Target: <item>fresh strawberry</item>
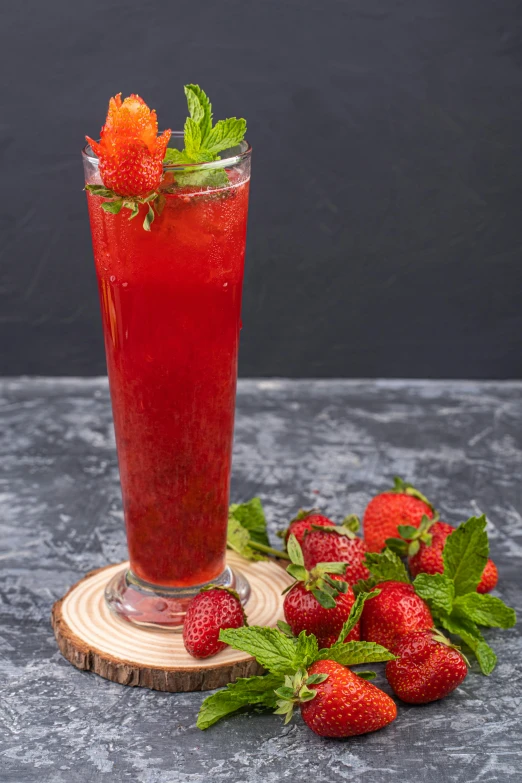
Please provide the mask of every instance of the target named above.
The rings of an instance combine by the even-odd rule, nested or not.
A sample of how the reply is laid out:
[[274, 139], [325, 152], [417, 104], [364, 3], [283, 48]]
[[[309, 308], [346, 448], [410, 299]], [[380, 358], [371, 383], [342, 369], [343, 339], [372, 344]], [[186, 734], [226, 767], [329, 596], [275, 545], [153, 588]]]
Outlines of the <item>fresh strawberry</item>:
[[105, 124], [102, 128], [99, 143], [87, 136], [88, 143], [99, 158], [99, 171], [105, 187], [124, 197], [143, 197], [158, 188], [163, 175], [163, 162], [167, 145], [172, 131], [166, 130], [159, 137], [156, 112], [150, 110], [142, 98], [137, 95], [131, 95], [122, 102], [121, 93], [110, 99], [108, 112]]
[[290, 523], [283, 535], [287, 544], [291, 534], [295, 535], [298, 542], [302, 547], [305, 534], [317, 527], [331, 527], [336, 524], [325, 516], [314, 510], [306, 511], [302, 509]]
[[497, 585], [498, 579], [498, 570], [494, 562], [489, 558], [482, 574], [481, 580], [477, 588], [477, 593], [485, 593], [489, 592]]
[[224, 642], [219, 641], [219, 633], [221, 629], [236, 628], [246, 625], [246, 617], [239, 596], [235, 591], [228, 588], [212, 586], [203, 589], [193, 598], [188, 607], [183, 626], [183, 641], [186, 649], [194, 658], [205, 658], [215, 655], [227, 646]]
[[[426, 573], [430, 574], [443, 573], [444, 569], [443, 556], [443, 551], [447, 538], [456, 530], [450, 525], [440, 521], [436, 521], [428, 528], [428, 540], [424, 541], [421, 539], [417, 550], [414, 554], [410, 554], [408, 558], [408, 564], [411, 575], [415, 578], [420, 573]], [[489, 558], [484, 569], [481, 580], [477, 588], [477, 592], [484, 593], [491, 591], [496, 585], [498, 581], [498, 571], [493, 561]]]
[[379, 553], [385, 546], [386, 539], [397, 537], [399, 525], [407, 525], [417, 528], [420, 524], [423, 516], [433, 517], [433, 509], [428, 500], [418, 490], [396, 477], [394, 488], [378, 495], [371, 500], [366, 509], [363, 520], [364, 538], [369, 551]]
[[395, 694], [404, 701], [413, 704], [422, 704], [444, 698], [459, 686], [466, 677], [468, 669], [467, 663], [462, 654], [440, 632], [431, 630], [409, 632], [401, 637], [395, 647], [396, 660], [386, 663], [385, 674]]
[[[355, 600], [355, 596], [352, 589], [343, 581], [343, 577], [337, 574], [315, 573], [313, 569], [306, 580], [295, 583], [285, 597], [283, 606], [285, 618], [295, 637], [303, 630], [316, 636], [320, 648], [329, 647], [336, 642], [342, 627], [349, 615]], [[347, 591], [336, 593], [333, 599], [333, 605], [330, 609], [323, 607], [314, 594], [316, 585], [323, 581], [326, 576], [333, 583], [337, 582]], [[344, 641], [358, 641], [360, 637], [360, 622], [358, 622]]]
[[[285, 619], [295, 637], [303, 630], [316, 636], [320, 647], [329, 647], [335, 643], [355, 601], [355, 595], [343, 577], [347, 564], [342, 562], [320, 563], [310, 571], [305, 568], [302, 550], [295, 536], [291, 534], [288, 543], [288, 552], [292, 561], [287, 570], [297, 581], [287, 591], [283, 606]], [[344, 641], [356, 641], [360, 639], [360, 624], [358, 621]]]
[[407, 583], [394, 581], [387, 581], [379, 584], [380, 594], [366, 601], [361, 618], [361, 636], [364, 641], [376, 642], [393, 652], [400, 636], [410, 631], [419, 630], [427, 630], [433, 628], [433, 620], [427, 604], [416, 594], [412, 585]]
[[[397, 708], [393, 700], [385, 693], [372, 684], [337, 662], [330, 660], [321, 660], [312, 664], [307, 672], [298, 672], [289, 685], [275, 693], [284, 697], [278, 701], [278, 713], [287, 715], [287, 720], [290, 718], [294, 704], [299, 704], [302, 717], [307, 726], [319, 736], [340, 738], [364, 734], [383, 728], [397, 717]], [[293, 696], [286, 693], [291, 687], [294, 692]]]
[[363, 561], [368, 550], [364, 541], [356, 537], [354, 532], [346, 526], [338, 526], [324, 527], [324, 529], [313, 529], [304, 536], [302, 547], [305, 567], [309, 570], [315, 567], [318, 563], [333, 562], [345, 562], [349, 564], [343, 577], [351, 586], [361, 579], [367, 579], [370, 573]]

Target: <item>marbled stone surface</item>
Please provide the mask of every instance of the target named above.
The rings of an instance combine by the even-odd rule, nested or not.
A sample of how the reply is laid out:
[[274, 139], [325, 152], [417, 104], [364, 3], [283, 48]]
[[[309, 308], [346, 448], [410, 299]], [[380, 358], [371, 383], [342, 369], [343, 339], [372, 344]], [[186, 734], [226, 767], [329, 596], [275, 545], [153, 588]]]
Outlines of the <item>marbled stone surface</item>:
[[[421, 707], [399, 705], [399, 720], [381, 732], [345, 741], [319, 739], [298, 718], [284, 729], [279, 716], [238, 715], [203, 733], [195, 728], [195, 719], [203, 694], [167, 694], [120, 686], [75, 669], [58, 654], [49, 622], [50, 606], [84, 571], [125, 558], [126, 552], [108, 391], [105, 380], [19, 380], [0, 382], [0, 780], [4, 783], [79, 783], [128, 780], [144, 783], [253, 783], [347, 780], [361, 783], [519, 781], [522, 777], [522, 645], [518, 629], [486, 633], [499, 656], [499, 665], [489, 679], [474, 671], [457, 691], [445, 701]], [[319, 506], [338, 520], [349, 511], [361, 514], [372, 493], [388, 485], [396, 472], [418, 484], [436, 503], [447, 522], [458, 523], [473, 513], [488, 513], [492, 553], [500, 569], [499, 595], [520, 611], [522, 602], [521, 566], [522, 538], [522, 383], [360, 381], [242, 381], [239, 388], [232, 499], [238, 501], [261, 495], [273, 533], [301, 506]], [[377, 683], [387, 688], [381, 669]]]

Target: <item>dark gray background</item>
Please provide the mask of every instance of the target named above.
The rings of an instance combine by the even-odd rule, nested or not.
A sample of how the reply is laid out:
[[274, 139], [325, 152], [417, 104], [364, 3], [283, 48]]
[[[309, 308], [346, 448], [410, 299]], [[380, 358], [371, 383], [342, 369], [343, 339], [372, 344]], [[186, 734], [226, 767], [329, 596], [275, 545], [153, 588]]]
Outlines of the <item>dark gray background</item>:
[[522, 377], [521, 247], [522, 4], [515, 0], [278, 0], [181, 3], [140, 0], [23, 0], [2, 3], [0, 25], [1, 106], [0, 123], [0, 374], [100, 374], [105, 368], [79, 152], [85, 133], [97, 135], [110, 94], [139, 92], [158, 112], [162, 126], [180, 127], [186, 115], [182, 84], [198, 81], [210, 95], [218, 117], [245, 115], [255, 153], [241, 360], [242, 375], [327, 376]]

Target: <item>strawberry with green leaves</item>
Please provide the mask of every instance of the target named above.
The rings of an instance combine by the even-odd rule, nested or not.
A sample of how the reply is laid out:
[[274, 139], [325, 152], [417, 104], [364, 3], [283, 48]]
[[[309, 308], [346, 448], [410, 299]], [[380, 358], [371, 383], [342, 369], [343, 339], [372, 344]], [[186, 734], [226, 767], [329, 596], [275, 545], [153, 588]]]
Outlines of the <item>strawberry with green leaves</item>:
[[370, 574], [364, 563], [365, 556], [368, 550], [364, 540], [355, 536], [359, 526], [359, 520], [354, 514], [345, 519], [340, 527], [332, 524], [318, 528], [314, 525], [304, 536], [302, 545], [305, 567], [309, 570], [315, 567], [319, 562], [344, 562], [348, 563], [344, 576], [345, 581], [351, 586], [361, 579], [366, 579]]
[[321, 527], [329, 528], [335, 525], [335, 523], [316, 509], [308, 510], [301, 509], [290, 523], [287, 529], [281, 533], [285, 540], [286, 545], [291, 534], [295, 536], [299, 544], [302, 546], [306, 535], [314, 529]]
[[102, 208], [108, 215], [117, 216], [125, 209], [130, 212], [129, 220], [139, 216], [142, 205], [146, 208], [142, 227], [149, 232], [156, 215], [161, 215], [165, 204], [165, 192], [171, 193], [177, 187], [227, 187], [230, 183], [225, 168], [216, 166], [194, 170], [193, 165], [220, 161], [220, 153], [241, 143], [246, 131], [246, 121], [235, 117], [213, 123], [212, 106], [206, 94], [198, 85], [190, 84], [184, 87], [189, 113], [184, 125], [183, 150], [166, 146], [171, 138], [171, 131], [167, 130], [159, 135], [156, 112], [150, 109], [140, 96], [133, 94], [121, 101], [121, 93], [110, 99], [108, 112], [99, 141], [86, 137], [99, 162], [99, 172], [103, 184], [88, 183], [85, 188], [90, 197], [103, 198]]
[[[443, 551], [447, 539], [456, 529], [452, 526], [435, 518], [431, 519], [425, 516], [418, 529], [408, 526], [399, 526], [398, 531], [401, 538], [391, 538], [386, 541], [387, 545], [399, 554], [408, 557], [408, 567], [411, 574], [414, 578], [420, 573], [436, 574], [444, 572]], [[480, 593], [490, 592], [498, 583], [498, 571], [493, 561], [489, 557], [476, 590]]]
[[431, 504], [425, 496], [411, 485], [396, 477], [394, 481], [394, 487], [374, 497], [367, 506], [363, 519], [363, 526], [364, 536], [369, 552], [379, 552], [386, 546], [386, 539], [398, 536], [398, 525], [408, 525], [415, 528], [419, 527], [423, 516], [432, 517], [434, 512]]
[[222, 718], [246, 707], [267, 708], [285, 716], [285, 722], [291, 720], [294, 706], [299, 706], [304, 720], [311, 729], [322, 736], [342, 737], [373, 731], [390, 723], [397, 716], [393, 700], [373, 686], [367, 689], [365, 679], [374, 676], [372, 672], [352, 672], [348, 667], [364, 664], [393, 660], [394, 655], [378, 644], [344, 640], [359, 620], [367, 595], [362, 593], [357, 598], [336, 642], [329, 648], [320, 648], [316, 637], [303, 631], [296, 638], [278, 629], [263, 627], [248, 627], [221, 631], [220, 639], [234, 648], [252, 655], [267, 671], [266, 675], [240, 679], [205, 699], [198, 714], [197, 725], [200, 729], [206, 729]]
[[392, 722], [397, 717], [397, 708], [393, 700], [384, 692], [346, 667], [332, 660], [318, 660], [305, 672], [301, 671], [285, 680], [285, 685], [277, 690], [278, 702], [277, 712], [291, 717], [293, 706], [299, 705], [302, 717], [307, 726], [319, 736], [340, 738], [359, 735], [379, 730]]
[[403, 701], [413, 704], [423, 704], [444, 698], [456, 689], [463, 681], [467, 675], [468, 665], [464, 656], [443, 634], [435, 630], [426, 630], [422, 631], [412, 631], [402, 636], [395, 648], [396, 659], [386, 664], [385, 672], [387, 679], [395, 694]]
[[193, 598], [188, 607], [183, 626], [183, 641], [186, 649], [194, 658], [205, 658], [215, 655], [226, 647], [225, 643], [219, 640], [219, 634], [222, 629], [242, 627], [247, 624], [246, 617], [238, 594], [233, 589], [211, 585], [204, 588]]
[[[488, 561], [489, 545], [486, 530], [486, 517], [472, 517], [457, 528], [446, 539], [442, 554], [444, 573], [419, 573], [413, 583], [413, 590], [429, 607], [435, 626], [441, 626], [448, 632], [459, 637], [476, 657], [482, 672], [488, 676], [495, 668], [497, 657], [484, 638], [480, 627], [510, 628], [516, 623], [516, 613], [499, 598], [486, 594], [478, 593], [477, 589]], [[396, 554], [388, 548], [381, 553], [367, 554], [366, 563], [372, 575], [370, 579], [354, 585], [354, 592], [366, 591], [377, 585], [384, 591], [385, 583], [392, 581], [408, 584], [409, 580], [404, 565]], [[362, 623], [362, 634], [365, 639], [365, 618], [363, 614]]]
[[[315, 634], [321, 647], [328, 647], [334, 643], [355, 602], [355, 596], [351, 588], [344, 579], [344, 574], [347, 564], [340, 562], [318, 563], [310, 572], [305, 568], [302, 550], [295, 536], [291, 534], [288, 541], [288, 552], [292, 562], [287, 568], [288, 573], [297, 581], [287, 589], [283, 606], [285, 619], [293, 634], [297, 635], [302, 631]], [[360, 639], [358, 622], [351, 631], [348, 641]]]

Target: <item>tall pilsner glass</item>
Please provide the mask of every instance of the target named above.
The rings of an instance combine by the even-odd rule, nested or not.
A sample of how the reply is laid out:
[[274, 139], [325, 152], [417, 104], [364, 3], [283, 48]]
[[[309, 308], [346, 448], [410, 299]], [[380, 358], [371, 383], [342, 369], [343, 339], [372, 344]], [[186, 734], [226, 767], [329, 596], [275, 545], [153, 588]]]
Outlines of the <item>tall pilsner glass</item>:
[[[114, 215], [102, 210], [103, 197], [87, 194], [100, 299], [130, 564], [107, 586], [106, 599], [111, 610], [124, 619], [141, 625], [180, 628], [188, 600], [207, 583], [233, 586], [245, 601], [250, 588], [242, 576], [225, 565], [225, 560], [242, 289], [247, 221], [251, 148], [244, 141], [215, 163], [169, 168], [166, 182], [187, 181], [186, 173], [208, 173], [187, 179], [195, 185], [166, 188], [163, 212], [155, 218], [149, 233], [142, 228], [147, 205], [141, 207], [139, 216], [131, 220], [127, 208]], [[101, 184], [97, 158], [88, 145], [82, 153], [87, 184]], [[182, 147], [182, 134], [173, 134], [173, 144]]]

